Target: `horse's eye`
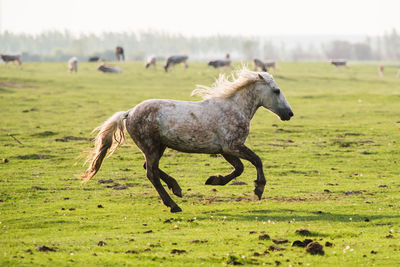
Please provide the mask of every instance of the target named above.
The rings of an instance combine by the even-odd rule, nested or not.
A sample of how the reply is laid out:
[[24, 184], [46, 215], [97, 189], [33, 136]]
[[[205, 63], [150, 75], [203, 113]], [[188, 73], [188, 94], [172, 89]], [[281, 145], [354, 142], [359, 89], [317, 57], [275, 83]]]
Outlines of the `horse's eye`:
[[278, 95], [280, 94], [280, 89], [273, 89], [273, 92]]

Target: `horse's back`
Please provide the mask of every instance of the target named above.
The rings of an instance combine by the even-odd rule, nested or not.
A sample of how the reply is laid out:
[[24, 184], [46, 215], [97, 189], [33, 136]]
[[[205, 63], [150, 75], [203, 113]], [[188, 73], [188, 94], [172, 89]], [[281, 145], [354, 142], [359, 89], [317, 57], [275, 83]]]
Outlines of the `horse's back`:
[[156, 99], [147, 100], [139, 104], [130, 111], [127, 123], [127, 129], [130, 134], [139, 147], [138, 140], [140, 144], [142, 139], [156, 139], [164, 145], [177, 150], [186, 152], [209, 153], [218, 153], [222, 150], [218, 140], [218, 114], [210, 109], [210, 105], [205, 101], [194, 102]]

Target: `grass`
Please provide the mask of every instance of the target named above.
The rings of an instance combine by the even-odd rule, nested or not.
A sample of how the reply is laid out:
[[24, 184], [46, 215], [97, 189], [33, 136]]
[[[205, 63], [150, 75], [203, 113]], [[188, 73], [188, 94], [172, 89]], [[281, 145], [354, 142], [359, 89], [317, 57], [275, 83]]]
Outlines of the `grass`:
[[[245, 172], [236, 180], [248, 183], [241, 186], [212, 187], [203, 184], [210, 175], [230, 172], [232, 167], [221, 158], [166, 150], [160, 166], [180, 183], [184, 195], [182, 199], [172, 196], [184, 212], [174, 215], [163, 205], [142, 169], [143, 157], [131, 139], [104, 162], [101, 170], [90, 183], [82, 185], [76, 175], [84, 170], [79, 159], [83, 151], [91, 147], [91, 131], [115, 112], [128, 109], [148, 98], [165, 98], [185, 100], [198, 100], [189, 96], [196, 84], [210, 85], [219, 73], [202, 63], [192, 63], [185, 73], [179, 65], [170, 73], [145, 69], [141, 63], [122, 63], [123, 74], [109, 75], [97, 72], [95, 64], [81, 63], [78, 75], [68, 75], [65, 63], [26, 63], [21, 68], [0, 66], [0, 158], [7, 158], [9, 163], [0, 163], [0, 266], [112, 266], [129, 265], [152, 266], [218, 266], [230, 263], [295, 266], [392, 266], [400, 263], [400, 138], [400, 79], [395, 77], [396, 68], [387, 69], [385, 78], [378, 77], [376, 64], [351, 64], [348, 69], [337, 69], [325, 63], [281, 63], [274, 77], [293, 108], [295, 116], [290, 122], [282, 122], [276, 116], [261, 108], [254, 117], [247, 143], [263, 160], [267, 183], [263, 199], [258, 202], [253, 195], [253, 181], [256, 175], [254, 167], [245, 161]], [[333, 243], [333, 247], [324, 247], [325, 256], [311, 255], [303, 248], [290, 246], [293, 241], [310, 238], [324, 245], [326, 241]], [[289, 242], [280, 246], [287, 250], [270, 252], [271, 240], [258, 240], [258, 235], [268, 234], [272, 238], [287, 238]], [[311, 237], [298, 236], [295, 231], [304, 228], [311, 232]], [[55, 248], [56, 252], [41, 252], [36, 249], [41, 245]], [[114, 184], [126, 185], [128, 189], [114, 190]], [[114, 183], [100, 184], [100, 179], [112, 179]]]

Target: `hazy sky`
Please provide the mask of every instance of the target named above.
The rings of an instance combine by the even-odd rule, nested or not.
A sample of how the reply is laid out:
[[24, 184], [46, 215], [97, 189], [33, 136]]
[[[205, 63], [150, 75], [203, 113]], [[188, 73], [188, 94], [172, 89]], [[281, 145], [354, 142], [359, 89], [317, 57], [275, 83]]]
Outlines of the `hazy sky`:
[[0, 0], [0, 30], [14, 32], [37, 33], [48, 30], [60, 30], [67, 29], [75, 33], [84, 32], [100, 33], [104, 31], [134, 31], [151, 29], [191, 35], [230, 34], [253, 35], [301, 35], [305, 34], [342, 35], [380, 35], [394, 28], [400, 29], [400, 0], [259, 0], [198, 0], [194, 1], [188, 0], [114, 0], [110, 1], [102, 0]]

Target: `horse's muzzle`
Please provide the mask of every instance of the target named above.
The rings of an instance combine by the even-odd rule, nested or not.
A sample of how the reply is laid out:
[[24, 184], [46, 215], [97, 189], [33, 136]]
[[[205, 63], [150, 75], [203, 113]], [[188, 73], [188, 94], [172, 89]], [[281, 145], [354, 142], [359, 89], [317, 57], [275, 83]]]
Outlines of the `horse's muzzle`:
[[294, 116], [294, 113], [290, 110], [289, 112], [281, 116], [280, 115], [280, 119], [283, 121], [287, 121], [291, 119], [290, 118]]

